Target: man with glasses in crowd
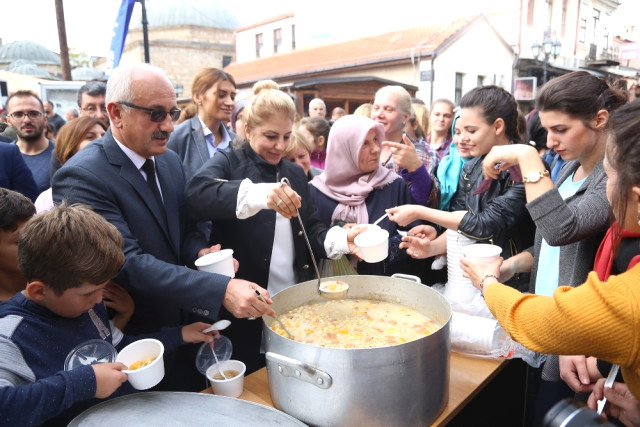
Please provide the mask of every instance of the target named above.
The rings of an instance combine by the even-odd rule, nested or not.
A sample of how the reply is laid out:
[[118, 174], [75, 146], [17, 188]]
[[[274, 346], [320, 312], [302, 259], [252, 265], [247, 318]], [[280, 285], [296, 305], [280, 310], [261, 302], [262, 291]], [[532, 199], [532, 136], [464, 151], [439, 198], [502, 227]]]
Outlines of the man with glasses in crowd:
[[[80, 87], [77, 93], [77, 100], [80, 117], [86, 116], [98, 119], [104, 123], [105, 127], [109, 127], [109, 119], [105, 102], [106, 90], [106, 82], [96, 80], [90, 81]], [[54, 154], [51, 159], [51, 178], [61, 166], [60, 162]]]
[[109, 126], [109, 118], [105, 101], [106, 91], [106, 83], [99, 81], [89, 81], [78, 90], [77, 99], [81, 117], [88, 116], [98, 119], [104, 122], [105, 126]]
[[24, 160], [31, 172], [37, 186], [38, 194], [46, 190], [50, 187], [51, 160], [54, 149], [54, 143], [46, 138], [45, 133], [47, 121], [43, 103], [39, 97], [30, 91], [21, 90], [14, 93], [8, 98], [6, 104], [8, 124], [15, 130], [17, 138], [16, 143]]
[[[127, 64], [114, 69], [108, 82], [106, 99], [111, 125], [104, 137], [92, 143], [71, 158], [55, 175], [53, 181], [54, 202], [85, 203], [117, 227], [123, 236], [126, 262], [115, 281], [127, 289], [135, 301], [135, 311], [127, 326], [127, 333], [138, 334], [156, 331], [163, 327], [188, 323], [194, 314], [213, 320], [217, 319], [222, 305], [237, 317], [257, 317], [265, 313], [275, 315], [269, 306], [256, 298], [256, 290], [268, 297], [266, 290], [251, 282], [192, 269], [196, 258], [218, 248], [209, 247], [202, 234], [196, 231], [196, 223], [188, 220], [184, 201], [185, 179], [181, 161], [176, 153], [167, 149], [167, 142], [181, 111], [177, 108], [174, 88], [162, 70], [148, 64]], [[203, 387], [202, 375], [195, 369], [195, 348], [184, 346], [177, 355], [165, 355], [166, 375], [160, 388], [165, 390], [200, 391]]]

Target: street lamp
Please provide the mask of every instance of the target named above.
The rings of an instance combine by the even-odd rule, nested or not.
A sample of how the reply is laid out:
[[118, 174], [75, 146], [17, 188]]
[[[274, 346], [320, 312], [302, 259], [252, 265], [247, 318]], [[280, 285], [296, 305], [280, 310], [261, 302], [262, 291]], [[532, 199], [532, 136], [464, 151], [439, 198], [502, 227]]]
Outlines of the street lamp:
[[531, 47], [533, 55], [537, 61], [541, 53], [545, 54], [544, 55], [543, 60], [543, 84], [547, 82], [548, 76], [548, 65], [549, 57], [553, 56], [554, 61], [559, 54], [561, 49], [561, 42], [557, 40], [552, 41], [550, 37], [545, 37], [542, 45], [536, 41]]

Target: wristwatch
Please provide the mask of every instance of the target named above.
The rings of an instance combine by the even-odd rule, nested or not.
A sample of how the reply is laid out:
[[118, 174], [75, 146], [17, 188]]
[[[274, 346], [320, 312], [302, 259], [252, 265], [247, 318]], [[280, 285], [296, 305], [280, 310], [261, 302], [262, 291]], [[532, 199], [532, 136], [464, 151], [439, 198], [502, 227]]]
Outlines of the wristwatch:
[[522, 181], [524, 183], [536, 183], [542, 179], [544, 177], [549, 177], [549, 173], [548, 169], [543, 171], [534, 171], [530, 172], [525, 176], [523, 176]]

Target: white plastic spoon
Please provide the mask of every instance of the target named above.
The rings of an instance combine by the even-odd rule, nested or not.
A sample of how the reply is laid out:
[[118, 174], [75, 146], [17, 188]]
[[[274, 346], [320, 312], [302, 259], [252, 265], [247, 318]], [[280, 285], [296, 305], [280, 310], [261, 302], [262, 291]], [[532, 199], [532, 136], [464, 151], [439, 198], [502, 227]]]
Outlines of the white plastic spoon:
[[388, 216], [388, 215], [385, 211], [385, 214], [383, 215], [375, 221], [372, 225], [376, 225], [382, 221], [382, 220]]
[[216, 330], [220, 331], [225, 329], [232, 323], [228, 320], [224, 319], [218, 321], [213, 324], [208, 328], [202, 331], [202, 333], [207, 333]]
[[211, 349], [217, 366], [218, 366], [218, 370], [221, 375], [225, 380], [230, 379], [228, 378], [227, 378], [221, 366], [217, 357], [217, 355], [213, 347], [213, 343], [211, 343], [210, 346]]

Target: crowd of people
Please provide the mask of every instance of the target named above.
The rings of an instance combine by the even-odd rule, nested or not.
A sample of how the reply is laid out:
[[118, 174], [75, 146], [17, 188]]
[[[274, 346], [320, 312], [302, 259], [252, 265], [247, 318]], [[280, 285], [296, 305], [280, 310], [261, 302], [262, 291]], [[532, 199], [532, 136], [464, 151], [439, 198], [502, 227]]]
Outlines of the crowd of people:
[[[461, 266], [507, 333], [529, 349], [548, 354], [546, 363], [530, 375], [537, 394], [531, 423], [536, 426], [549, 408], [563, 397], [582, 394], [592, 408], [604, 394], [610, 402], [605, 412], [627, 425], [640, 424], [640, 392], [635, 337], [640, 329], [640, 316], [634, 295], [640, 257], [640, 101], [633, 101], [609, 83], [586, 72], [573, 72], [549, 81], [539, 90], [534, 111], [525, 117], [511, 93], [498, 86], [479, 86], [463, 95], [458, 105], [441, 98], [428, 107], [400, 86], [384, 86], [351, 113], [338, 106], [329, 112], [323, 99], [315, 98], [308, 103], [308, 117], [299, 117], [294, 100], [271, 80], [258, 81], [250, 91], [238, 91], [234, 77], [216, 68], [204, 68], [194, 76], [189, 106], [178, 109], [174, 87], [162, 68], [136, 63], [118, 66], [106, 82], [89, 82], [79, 90], [77, 116], [70, 114], [67, 121], [53, 111], [53, 104], [28, 91], [14, 91], [5, 104], [9, 126], [15, 131], [15, 140], [0, 144], [0, 242], [0, 353], [10, 355], [0, 360], [0, 423], [16, 424], [65, 423], [98, 400], [133, 392], [121, 363], [106, 363], [64, 371], [64, 359], [75, 346], [92, 339], [104, 339], [119, 349], [138, 338], [155, 337], [165, 343], [166, 376], [154, 390], [201, 391], [203, 377], [195, 368], [196, 343], [213, 341], [213, 336], [201, 332], [217, 319], [232, 320], [225, 334], [233, 342], [233, 357], [246, 363], [248, 374], [265, 366], [260, 316], [273, 314], [271, 297], [282, 290], [315, 277], [314, 263], [346, 261], [355, 273], [381, 275], [404, 273], [419, 276], [427, 286], [445, 279], [432, 270], [447, 251], [446, 229], [480, 242], [490, 242], [503, 248], [500, 260], [484, 265], [462, 257]], [[388, 218], [378, 225], [389, 232], [389, 257], [377, 263], [364, 262], [354, 241], [363, 226], [386, 214]], [[233, 249], [235, 278], [197, 270], [194, 263], [199, 257], [222, 249]], [[622, 366], [622, 377], [611, 390], [603, 387], [611, 362]], [[43, 410], [31, 410], [46, 401]]]

